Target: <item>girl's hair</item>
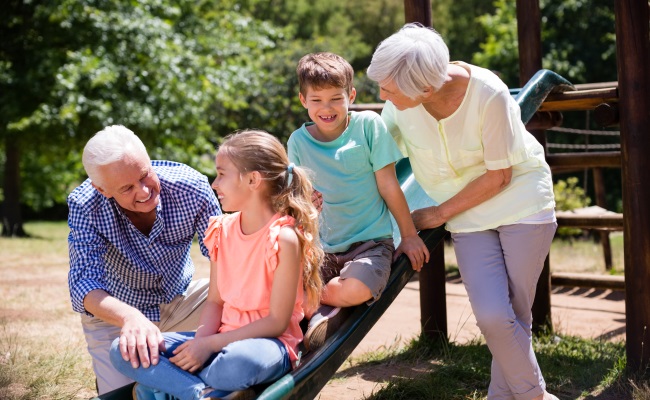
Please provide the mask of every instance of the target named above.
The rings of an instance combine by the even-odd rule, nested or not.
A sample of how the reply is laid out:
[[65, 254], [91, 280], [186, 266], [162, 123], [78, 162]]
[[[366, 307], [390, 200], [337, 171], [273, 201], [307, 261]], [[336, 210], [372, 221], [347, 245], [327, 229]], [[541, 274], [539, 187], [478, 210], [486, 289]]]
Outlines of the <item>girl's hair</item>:
[[265, 131], [257, 130], [244, 130], [227, 136], [217, 153], [227, 156], [241, 173], [258, 171], [267, 185], [267, 190], [274, 210], [283, 215], [289, 215], [296, 219], [296, 230], [301, 246], [304, 263], [303, 274], [303, 284], [306, 292], [309, 305], [314, 306], [318, 304], [322, 288], [322, 281], [320, 275], [320, 267], [324, 254], [319, 240], [318, 223], [318, 213], [313, 204], [311, 199], [313, 188], [306, 170], [290, 163], [286, 151], [278, 139]]
[[99, 167], [121, 160], [127, 155], [136, 155], [145, 157], [149, 159], [147, 151], [141, 140], [129, 129], [121, 125], [106, 126], [103, 130], [98, 132], [88, 141], [83, 150], [82, 161], [87, 174], [94, 183], [101, 186], [100, 178]]
[[392, 81], [403, 94], [412, 99], [424, 94], [427, 87], [431, 87], [435, 91], [439, 89], [445, 81], [450, 57], [448, 48], [439, 33], [433, 29], [425, 27], [417, 23], [409, 23], [380, 43], [372, 57], [370, 65], [367, 70], [367, 77], [381, 84]]

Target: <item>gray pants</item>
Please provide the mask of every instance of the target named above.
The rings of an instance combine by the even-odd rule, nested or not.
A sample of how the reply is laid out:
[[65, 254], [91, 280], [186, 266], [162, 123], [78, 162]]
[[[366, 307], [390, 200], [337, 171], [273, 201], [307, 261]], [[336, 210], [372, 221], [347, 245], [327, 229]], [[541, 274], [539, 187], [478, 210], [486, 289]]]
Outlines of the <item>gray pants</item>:
[[467, 233], [453, 233], [452, 238], [461, 275], [478, 325], [492, 355], [491, 380], [488, 392], [488, 400], [506, 399], [529, 400], [544, 393], [545, 383], [532, 348], [532, 307], [537, 283], [557, 227], [556, 223], [544, 224], [521, 224], [505, 225], [492, 230]]
[[[109, 324], [100, 319], [81, 314], [81, 320], [84, 333], [92, 360], [93, 368], [97, 379], [98, 393], [100, 395], [128, 384], [134, 382], [116, 370], [111, 363], [109, 353], [112, 341], [120, 335], [121, 327]], [[169, 304], [160, 304], [161, 322], [154, 322], [162, 332], [193, 331], [197, 328], [202, 307], [207, 297], [209, 279], [201, 279], [191, 282], [184, 296], [180, 295], [175, 297]]]

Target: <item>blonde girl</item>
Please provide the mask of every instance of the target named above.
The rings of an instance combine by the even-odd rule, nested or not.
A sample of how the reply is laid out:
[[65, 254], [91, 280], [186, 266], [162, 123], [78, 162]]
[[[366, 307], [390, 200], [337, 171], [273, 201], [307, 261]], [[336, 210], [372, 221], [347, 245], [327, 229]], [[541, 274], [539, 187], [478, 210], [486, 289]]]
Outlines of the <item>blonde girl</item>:
[[211, 265], [209, 292], [196, 333], [164, 333], [166, 349], [157, 366], [134, 368], [122, 358], [115, 346], [111, 354], [113, 363], [123, 373], [141, 384], [185, 400], [216, 398], [241, 398], [247, 387], [275, 380], [288, 372], [299, 361], [298, 346], [303, 336], [299, 323], [303, 318], [303, 289], [309, 306], [317, 305], [322, 285], [318, 269], [323, 255], [318, 239], [317, 212], [311, 201], [313, 188], [305, 171], [289, 162], [285, 149], [277, 139], [264, 131], [248, 130], [229, 135], [218, 150], [216, 157], [217, 177], [213, 185], [223, 210], [232, 213], [211, 218], [206, 234], [205, 242], [210, 251]]

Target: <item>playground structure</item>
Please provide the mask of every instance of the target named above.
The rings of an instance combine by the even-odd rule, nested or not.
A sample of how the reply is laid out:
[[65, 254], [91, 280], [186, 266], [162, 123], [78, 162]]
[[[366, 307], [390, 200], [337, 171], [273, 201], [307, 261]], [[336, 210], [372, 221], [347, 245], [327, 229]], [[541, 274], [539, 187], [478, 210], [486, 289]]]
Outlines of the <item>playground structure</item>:
[[[628, 369], [634, 372], [649, 367], [650, 352], [642, 348], [650, 337], [650, 291], [645, 289], [650, 277], [650, 188], [643, 184], [643, 176], [650, 171], [650, 138], [648, 130], [650, 125], [650, 77], [647, 73], [650, 68], [649, 8], [647, 2], [628, 0], [616, 0], [615, 5], [618, 73], [619, 81], [612, 87], [581, 86], [575, 87], [558, 75], [541, 69], [541, 20], [538, 0], [517, 0], [518, 37], [520, 45], [520, 81], [523, 88], [513, 94], [522, 108], [522, 118], [538, 140], [545, 145], [545, 130], [561, 124], [561, 111], [600, 109], [603, 120], [619, 124], [621, 133], [621, 151], [547, 155], [552, 171], [563, 168], [612, 167], [621, 169], [623, 190], [623, 215], [614, 217], [558, 217], [559, 225], [587, 228], [617, 227], [623, 229], [625, 270], [624, 285], [626, 296], [626, 348]], [[357, 306], [349, 319], [333, 337], [329, 338], [321, 349], [305, 357], [301, 366], [269, 386], [255, 388], [258, 399], [299, 399], [314, 398], [389, 306], [414, 273], [403, 255], [395, 264], [386, 290], [380, 299], [371, 306]], [[439, 228], [420, 232], [431, 252], [431, 260], [419, 274], [422, 332], [434, 338], [447, 340], [447, 326], [443, 243], [444, 229]], [[548, 257], [538, 285], [533, 312], [535, 326], [549, 326], [551, 319], [551, 278]], [[433, 204], [414, 181], [407, 159], [398, 164], [397, 172], [411, 209]], [[426, 26], [432, 26], [430, 0], [404, 0], [406, 22], [419, 22]], [[130, 399], [131, 387], [125, 387], [96, 398], [107, 400]], [[565, 284], [580, 284], [580, 279], [565, 277]], [[586, 279], [581, 284], [599, 287], [599, 282]], [[365, 105], [358, 108], [379, 110], [382, 105]]]
[[[626, 349], [628, 371], [640, 371], [650, 366], [650, 353], [642, 347], [650, 338], [650, 292], [645, 287], [650, 280], [650, 187], [643, 185], [644, 177], [650, 170], [650, 112], [650, 75], [650, 50], [649, 7], [646, 1], [618, 0], [614, 2], [615, 20], [617, 72], [618, 80], [613, 86], [588, 85], [577, 90], [550, 94], [527, 126], [538, 140], [545, 145], [545, 129], [555, 126], [561, 121], [561, 112], [572, 110], [597, 110], [597, 118], [610, 125], [618, 122], [621, 134], [621, 151], [548, 155], [547, 160], [553, 170], [564, 168], [596, 168], [609, 167], [620, 168], [622, 173], [623, 217], [579, 217], [558, 219], [559, 225], [586, 228], [597, 227], [622, 227], [624, 235], [624, 285], [626, 301]], [[440, 291], [444, 292], [444, 279], [439, 278], [444, 266], [443, 248], [439, 245], [420, 277], [422, 331], [433, 337], [447, 337], [445, 302], [440, 300]], [[521, 86], [542, 68], [541, 39], [541, 14], [538, 0], [516, 0], [520, 80]], [[550, 325], [551, 317], [550, 295], [551, 281], [548, 257], [538, 284], [533, 313], [534, 323], [537, 327]], [[430, 0], [405, 0], [406, 22], [419, 22], [426, 26], [432, 25]], [[598, 286], [598, 282], [592, 279], [591, 284]], [[579, 283], [570, 279], [564, 283]]]

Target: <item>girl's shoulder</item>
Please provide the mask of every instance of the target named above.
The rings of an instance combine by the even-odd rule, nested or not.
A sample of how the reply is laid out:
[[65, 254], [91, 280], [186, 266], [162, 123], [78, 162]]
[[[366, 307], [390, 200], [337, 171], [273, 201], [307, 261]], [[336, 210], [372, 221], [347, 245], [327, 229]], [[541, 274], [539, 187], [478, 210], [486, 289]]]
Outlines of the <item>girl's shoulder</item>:
[[207, 226], [205, 234], [206, 238], [218, 237], [223, 229], [229, 227], [233, 222], [237, 220], [239, 212], [235, 213], [229, 214], [222, 214], [217, 216], [213, 216], [209, 218], [208, 226]]

